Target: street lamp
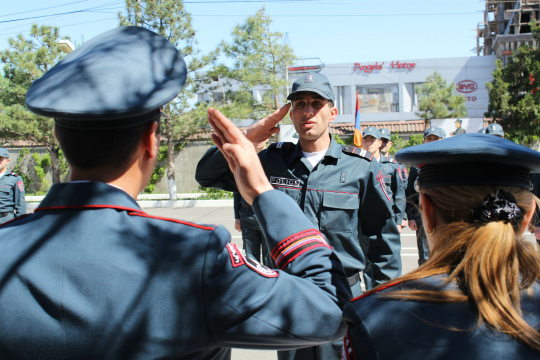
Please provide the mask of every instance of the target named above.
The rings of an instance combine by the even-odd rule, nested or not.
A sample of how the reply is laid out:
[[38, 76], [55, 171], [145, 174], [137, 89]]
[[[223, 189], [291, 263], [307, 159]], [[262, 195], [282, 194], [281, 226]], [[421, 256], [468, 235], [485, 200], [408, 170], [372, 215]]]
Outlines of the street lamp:
[[58, 41], [58, 44], [61, 51], [67, 54], [73, 51], [74, 50], [74, 46], [73, 45], [70, 41], [66, 39], [63, 39]]

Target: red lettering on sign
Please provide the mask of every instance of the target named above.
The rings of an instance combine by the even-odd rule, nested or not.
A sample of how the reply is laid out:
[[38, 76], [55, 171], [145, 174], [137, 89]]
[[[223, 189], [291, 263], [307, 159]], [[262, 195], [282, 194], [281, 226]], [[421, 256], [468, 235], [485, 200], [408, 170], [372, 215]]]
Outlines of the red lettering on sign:
[[375, 70], [381, 70], [384, 63], [380, 64], [377, 62], [373, 65], [362, 65], [359, 63], [355, 63], [354, 66], [353, 71], [360, 70], [358, 71], [363, 71], [367, 73], [370, 73]]
[[391, 64], [392, 69], [408, 69], [409, 71], [413, 70], [416, 66], [416, 63], [401, 63], [398, 61], [394, 62], [393, 60]]
[[458, 92], [465, 93], [470, 93], [475, 91], [478, 87], [477, 83], [471, 80], [465, 80], [458, 82], [456, 85], [456, 89]]

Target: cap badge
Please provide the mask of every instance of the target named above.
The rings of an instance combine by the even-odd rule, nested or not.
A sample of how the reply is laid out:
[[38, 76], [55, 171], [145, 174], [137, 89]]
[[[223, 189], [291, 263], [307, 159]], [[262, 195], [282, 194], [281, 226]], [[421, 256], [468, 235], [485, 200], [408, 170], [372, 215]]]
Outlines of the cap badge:
[[306, 75], [304, 82], [307, 83], [312, 83], [313, 81], [313, 76], [311, 74], [307, 74], [309, 75]]

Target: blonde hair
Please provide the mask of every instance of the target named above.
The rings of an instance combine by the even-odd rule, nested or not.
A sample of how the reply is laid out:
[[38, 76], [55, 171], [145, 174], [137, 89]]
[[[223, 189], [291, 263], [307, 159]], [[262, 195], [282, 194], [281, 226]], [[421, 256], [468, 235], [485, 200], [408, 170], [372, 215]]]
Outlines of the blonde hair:
[[472, 209], [480, 205], [487, 194], [493, 194], [499, 189], [512, 193], [523, 215], [531, 210], [533, 197], [538, 204], [540, 201], [529, 191], [522, 188], [505, 186], [449, 186], [426, 189], [420, 192], [429, 197], [443, 223], [436, 227], [432, 236], [435, 241], [429, 259], [425, 264], [414, 271], [396, 280], [400, 281], [417, 280], [435, 275], [448, 274], [446, 283], [457, 282], [460, 290], [410, 290], [394, 291], [384, 295], [392, 298], [444, 302], [470, 301], [476, 309], [478, 316], [477, 327], [485, 324], [526, 344], [537, 351], [540, 351], [540, 333], [535, 330], [522, 318], [520, 300], [522, 291], [532, 290], [533, 284], [540, 279], [540, 260], [532, 245], [521, 238], [523, 231], [523, 220], [514, 229], [510, 223], [502, 221], [494, 221], [486, 223], [472, 223], [467, 221]]

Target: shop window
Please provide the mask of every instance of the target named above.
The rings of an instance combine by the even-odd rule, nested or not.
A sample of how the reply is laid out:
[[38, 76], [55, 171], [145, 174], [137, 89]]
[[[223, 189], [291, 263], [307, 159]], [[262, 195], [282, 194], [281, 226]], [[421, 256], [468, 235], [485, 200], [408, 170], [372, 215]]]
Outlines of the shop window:
[[367, 85], [355, 86], [359, 95], [360, 104], [359, 105], [360, 113], [370, 113], [393, 112], [399, 112], [399, 103], [398, 84], [383, 84], [379, 85]]

